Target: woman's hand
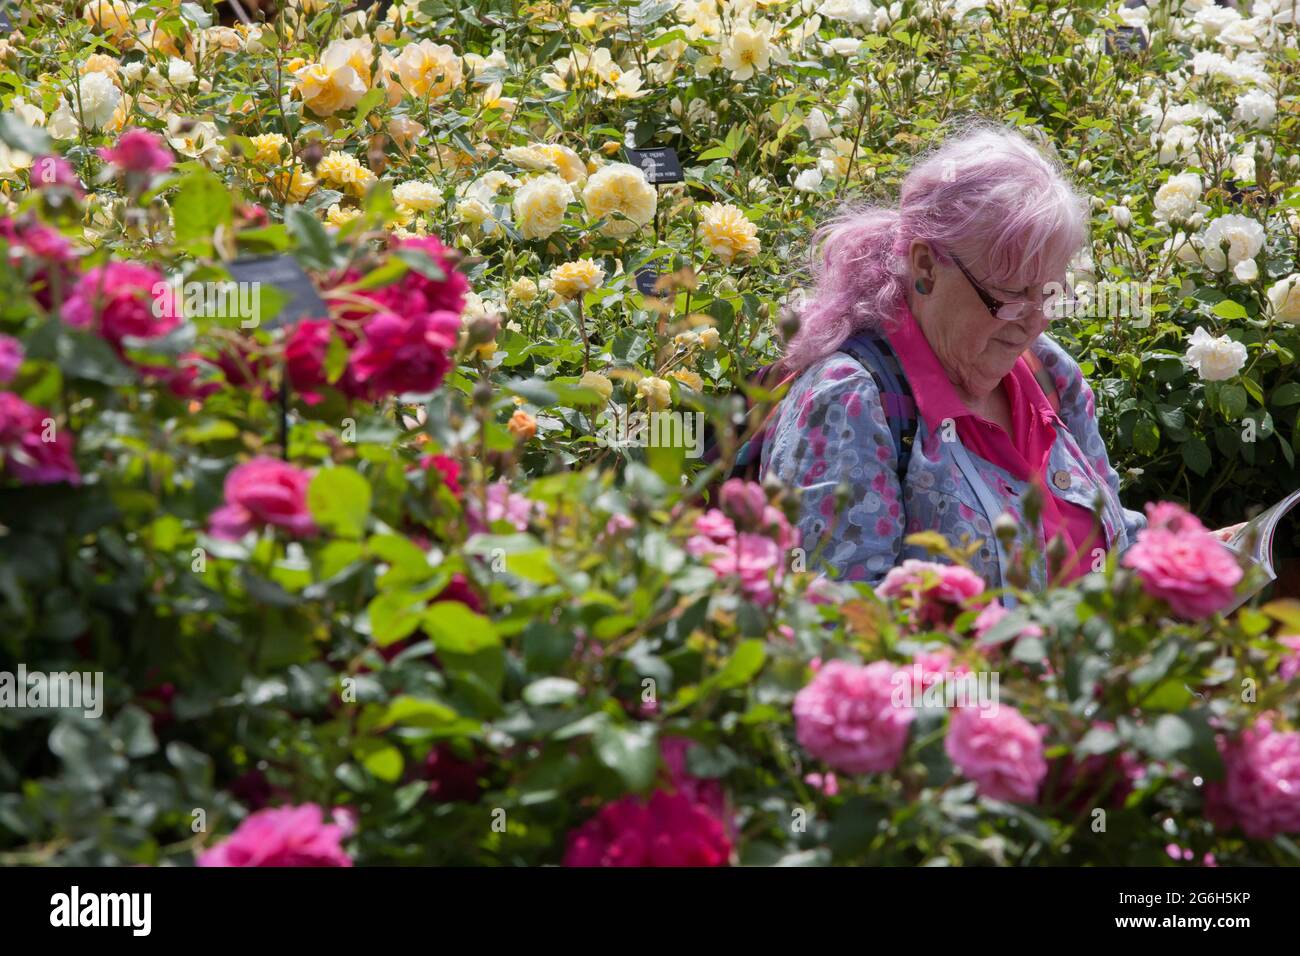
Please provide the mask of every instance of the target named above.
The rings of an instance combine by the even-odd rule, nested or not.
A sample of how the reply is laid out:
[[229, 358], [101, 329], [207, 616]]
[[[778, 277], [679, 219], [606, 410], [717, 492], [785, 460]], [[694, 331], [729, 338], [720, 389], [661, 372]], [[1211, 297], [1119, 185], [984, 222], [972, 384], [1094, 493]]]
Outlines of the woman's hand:
[[1220, 540], [1226, 542], [1228, 541], [1246, 525], [1245, 521], [1240, 523], [1222, 528], [1213, 530], [1210, 533]]

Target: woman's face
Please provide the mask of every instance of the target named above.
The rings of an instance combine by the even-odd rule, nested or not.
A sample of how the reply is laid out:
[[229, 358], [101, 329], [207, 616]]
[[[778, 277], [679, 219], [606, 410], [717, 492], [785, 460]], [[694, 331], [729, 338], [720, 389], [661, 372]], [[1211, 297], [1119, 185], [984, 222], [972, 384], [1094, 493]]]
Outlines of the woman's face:
[[[912, 283], [908, 290], [908, 304], [950, 379], [968, 397], [979, 399], [989, 394], [1012, 369], [1017, 359], [1046, 328], [1051, 320], [1045, 313], [1041, 288], [1006, 289], [990, 282], [982, 257], [962, 262], [989, 295], [1001, 302], [1028, 301], [1041, 307], [1027, 309], [1017, 320], [1009, 321], [993, 316], [975, 288], [955, 263], [940, 264], [924, 241], [915, 240], [911, 249]], [[926, 295], [916, 292], [915, 280], [922, 279], [930, 289]]]

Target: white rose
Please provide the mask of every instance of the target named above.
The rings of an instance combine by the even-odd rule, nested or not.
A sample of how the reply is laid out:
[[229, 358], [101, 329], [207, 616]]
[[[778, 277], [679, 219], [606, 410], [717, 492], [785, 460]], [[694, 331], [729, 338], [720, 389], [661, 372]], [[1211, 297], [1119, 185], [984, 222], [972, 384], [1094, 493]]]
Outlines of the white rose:
[[[78, 84], [81, 113], [84, 122], [93, 128], [105, 126], [112, 119], [121, 100], [121, 93], [107, 74], [96, 71], [85, 75]], [[76, 93], [72, 99], [76, 103]]]
[[1238, 280], [1244, 283], [1250, 283], [1256, 280], [1259, 274], [1258, 267], [1254, 259], [1245, 259], [1238, 263], [1233, 269], [1234, 275]]
[[193, 65], [182, 59], [173, 57], [169, 61], [167, 72], [168, 81], [175, 86], [187, 86], [197, 82], [197, 77]]
[[1166, 221], [1185, 221], [1197, 212], [1203, 187], [1199, 176], [1193, 173], [1184, 173], [1172, 177], [1157, 191], [1154, 201], [1156, 218]]
[[46, 129], [54, 140], [68, 140], [76, 138], [79, 128], [75, 114], [68, 104], [61, 102], [50, 117]]
[[809, 169], [804, 170], [797, 175], [794, 180], [793, 185], [796, 190], [806, 192], [813, 193], [817, 192], [823, 181], [823, 176], [820, 170], [814, 167]]
[[1110, 206], [1109, 214], [1116, 224], [1122, 230], [1126, 230], [1130, 228], [1132, 221], [1132, 215], [1130, 210], [1126, 206]]
[[1256, 170], [1254, 156], [1249, 153], [1243, 153], [1233, 157], [1230, 164], [1233, 177], [1238, 183], [1251, 183], [1255, 181]]
[[[1238, 214], [1231, 214], [1214, 219], [1206, 229], [1202, 238], [1204, 264], [1214, 271], [1221, 271], [1228, 266], [1234, 267], [1241, 261], [1254, 258], [1262, 249], [1265, 238], [1264, 228], [1255, 220]], [[1226, 261], [1221, 245], [1225, 241], [1227, 245]]]
[[1198, 326], [1189, 340], [1189, 347], [1183, 360], [1190, 366], [1195, 369], [1204, 381], [1221, 381], [1234, 377], [1244, 365], [1247, 359], [1247, 348], [1226, 336], [1213, 337], [1202, 327]]
[[1294, 273], [1277, 282], [1269, 288], [1267, 294], [1274, 317], [1285, 322], [1300, 325], [1300, 274]]
[[805, 125], [812, 139], [830, 138], [834, 135], [827, 116], [820, 108], [813, 108], [805, 120]]
[[1266, 127], [1272, 123], [1277, 113], [1277, 106], [1275, 98], [1263, 90], [1253, 89], [1237, 96], [1233, 117], [1238, 121], [1247, 125], [1259, 128]]

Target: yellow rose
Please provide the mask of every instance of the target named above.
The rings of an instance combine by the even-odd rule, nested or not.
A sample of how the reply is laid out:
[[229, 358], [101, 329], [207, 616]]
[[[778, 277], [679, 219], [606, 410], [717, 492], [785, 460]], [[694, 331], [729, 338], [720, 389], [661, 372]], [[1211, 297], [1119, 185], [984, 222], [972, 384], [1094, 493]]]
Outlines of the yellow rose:
[[423, 181], [407, 181], [396, 186], [393, 191], [393, 198], [400, 205], [419, 212], [426, 212], [441, 206], [444, 201], [440, 192], [434, 184]]
[[270, 133], [251, 137], [251, 141], [256, 151], [252, 161], [256, 164], [263, 165], [271, 165], [279, 162], [282, 149], [288, 144], [285, 135], [274, 133]]
[[93, 28], [109, 36], [114, 40], [120, 42], [133, 35], [135, 26], [131, 18], [132, 8], [125, 0], [89, 0], [83, 12], [83, 20]]
[[627, 163], [611, 163], [597, 170], [589, 179], [583, 191], [583, 199], [589, 213], [594, 218], [608, 217], [615, 213], [621, 214], [631, 221], [610, 218], [602, 228], [603, 234], [620, 238], [627, 237], [653, 220], [657, 204], [657, 194], [640, 169]]
[[526, 239], [546, 238], [560, 228], [568, 206], [574, 199], [571, 187], [562, 177], [550, 173], [530, 179], [516, 191], [513, 204], [514, 219], [521, 234]]
[[532, 279], [525, 277], [519, 277], [512, 282], [508, 293], [508, 297], [525, 304], [529, 304], [536, 300], [540, 290], [537, 283]]
[[318, 116], [329, 116], [340, 110], [354, 107], [370, 88], [370, 42], [361, 40], [344, 40], [331, 43], [324, 51], [319, 62], [301, 67], [295, 73], [298, 91], [305, 105]]
[[608, 401], [612, 395], [613, 383], [605, 376], [597, 372], [587, 371], [579, 381], [579, 385], [597, 392], [604, 401]]
[[687, 370], [679, 369], [670, 373], [670, 376], [685, 385], [698, 392], [703, 392], [703, 379], [697, 374]]
[[604, 270], [590, 258], [585, 258], [565, 263], [553, 269], [550, 276], [553, 290], [556, 294], [565, 299], [572, 299], [599, 286], [604, 277]]
[[671, 402], [671, 387], [669, 382], [661, 378], [648, 376], [641, 379], [637, 385], [637, 395], [644, 400], [649, 410], [658, 411], [667, 408]]
[[450, 45], [436, 44], [431, 40], [425, 39], [405, 46], [395, 61], [396, 72], [406, 93], [418, 97], [438, 98], [462, 84], [463, 76], [460, 60]]
[[709, 327], [703, 330], [699, 334], [700, 345], [706, 350], [711, 351], [718, 349], [720, 342], [720, 334], [716, 328]]
[[272, 179], [273, 191], [281, 202], [301, 203], [317, 185], [317, 180], [302, 167], [294, 167], [292, 171], [281, 172]]
[[701, 220], [699, 229], [702, 240], [714, 255], [727, 265], [731, 264], [736, 258], [755, 255], [760, 249], [756, 226], [746, 218], [740, 209], [730, 204], [711, 203], [703, 205], [700, 209]]

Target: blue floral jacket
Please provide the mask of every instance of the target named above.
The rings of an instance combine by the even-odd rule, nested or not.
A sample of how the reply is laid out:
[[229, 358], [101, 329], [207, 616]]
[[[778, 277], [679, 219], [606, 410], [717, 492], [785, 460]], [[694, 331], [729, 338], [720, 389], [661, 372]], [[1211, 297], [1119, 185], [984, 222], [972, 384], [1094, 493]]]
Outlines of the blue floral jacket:
[[[992, 520], [1008, 511], [1023, 530], [1025, 521], [1020, 499], [1029, 484], [966, 449], [950, 430], [945, 442], [919, 415], [907, 473], [901, 485], [897, 474], [897, 456], [874, 378], [853, 356], [837, 351], [806, 369], [791, 387], [774, 416], [763, 445], [760, 472], [802, 489], [801, 514], [797, 522], [805, 548], [812, 557], [823, 537], [828, 538], [815, 562], [836, 579], [876, 582], [903, 559], [927, 557], [924, 551], [902, 543], [905, 535], [925, 530], [940, 532], [952, 541], [983, 539], [971, 565], [994, 587], [1004, 586], [1009, 558], [992, 534]], [[1058, 498], [1094, 509], [1099, 495], [1107, 551], [1124, 551], [1145, 524], [1145, 515], [1121, 506], [1118, 479], [1099, 434], [1093, 394], [1078, 365], [1062, 347], [1044, 333], [1030, 347], [1055, 382], [1061, 403], [1048, 468]], [[1047, 576], [1041, 521], [1037, 530], [1040, 559], [1031, 572], [1031, 590], [1043, 589]], [[834, 489], [843, 482], [854, 490], [846, 506], [837, 513]], [[1091, 570], [1101, 550], [1077, 558]]]

